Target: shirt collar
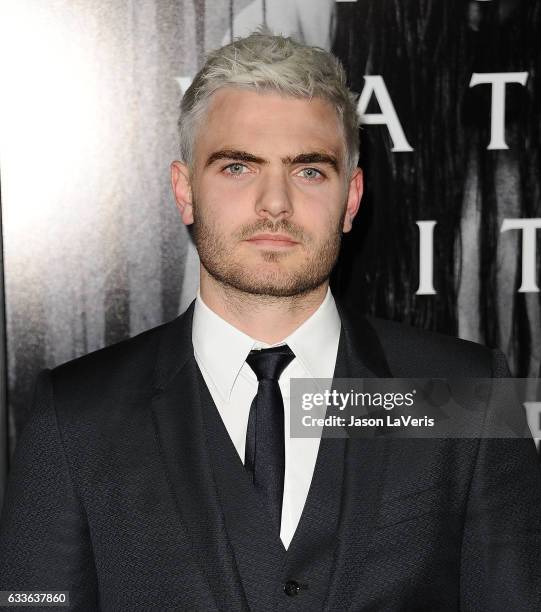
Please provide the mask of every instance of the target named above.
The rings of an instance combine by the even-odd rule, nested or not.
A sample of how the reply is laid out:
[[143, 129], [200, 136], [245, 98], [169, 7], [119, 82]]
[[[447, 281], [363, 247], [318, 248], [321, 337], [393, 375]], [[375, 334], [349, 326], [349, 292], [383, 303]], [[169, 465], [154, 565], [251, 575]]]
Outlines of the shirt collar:
[[328, 289], [325, 298], [316, 311], [284, 340], [305, 368], [311, 378], [333, 378], [341, 326], [341, 322], [334, 298], [329, 288]]
[[[255, 348], [265, 348], [271, 345], [255, 340], [220, 317], [204, 303], [198, 290], [194, 310], [192, 329], [192, 340], [197, 361], [205, 369], [225, 401], [229, 400], [235, 382], [250, 351]], [[336, 353], [340, 332], [341, 322], [332, 293], [329, 288], [324, 299], [315, 312], [285, 339], [271, 346], [287, 343], [310, 376], [314, 378], [333, 378]]]

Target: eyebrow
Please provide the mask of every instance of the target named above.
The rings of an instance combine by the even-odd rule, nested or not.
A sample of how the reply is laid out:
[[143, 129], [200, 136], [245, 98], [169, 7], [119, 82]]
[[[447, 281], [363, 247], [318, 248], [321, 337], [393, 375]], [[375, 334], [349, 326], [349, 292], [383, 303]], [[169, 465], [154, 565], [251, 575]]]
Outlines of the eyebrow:
[[260, 164], [265, 164], [269, 162], [263, 158], [256, 156], [245, 151], [229, 149], [223, 149], [213, 153], [209, 156], [205, 165], [207, 167], [219, 160], [226, 159], [228, 160], [248, 162]]
[[[307, 152], [299, 154], [294, 157], [287, 156], [281, 159], [283, 165], [308, 164], [325, 164], [331, 166], [337, 173], [339, 169], [338, 158], [332, 154], [317, 152]], [[205, 165], [207, 167], [220, 160], [230, 160], [240, 162], [249, 162], [264, 165], [270, 162], [263, 158], [241, 150], [229, 149], [224, 149], [212, 153], [208, 158]]]
[[337, 157], [330, 154], [319, 152], [308, 152], [306, 153], [302, 153], [292, 158], [290, 157], [282, 158], [282, 162], [289, 165], [302, 164], [317, 164], [315, 163], [330, 165], [337, 173], [339, 168]]

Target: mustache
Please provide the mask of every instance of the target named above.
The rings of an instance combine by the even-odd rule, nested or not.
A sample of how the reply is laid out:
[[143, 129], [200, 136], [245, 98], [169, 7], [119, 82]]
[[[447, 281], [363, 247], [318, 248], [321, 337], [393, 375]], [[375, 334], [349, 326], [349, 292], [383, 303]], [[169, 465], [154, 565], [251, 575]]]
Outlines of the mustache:
[[283, 219], [274, 223], [268, 219], [263, 219], [243, 227], [238, 231], [236, 237], [240, 240], [246, 240], [250, 238], [255, 234], [262, 233], [276, 233], [285, 234], [289, 236], [293, 239], [299, 242], [303, 242], [307, 241], [307, 235], [302, 229], [286, 219]]

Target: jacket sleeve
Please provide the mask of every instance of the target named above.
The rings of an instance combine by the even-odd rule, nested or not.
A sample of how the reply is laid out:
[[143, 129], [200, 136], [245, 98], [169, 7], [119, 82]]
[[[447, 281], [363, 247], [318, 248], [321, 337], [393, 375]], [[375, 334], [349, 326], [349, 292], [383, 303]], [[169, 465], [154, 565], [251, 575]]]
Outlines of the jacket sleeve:
[[55, 413], [50, 371], [44, 371], [38, 379], [33, 409], [17, 443], [9, 477], [0, 523], [0, 590], [35, 591], [69, 591], [70, 610], [98, 610], [98, 590], [91, 543], [85, 513], [71, 479]]
[[[461, 609], [470, 612], [501, 610], [532, 612], [541, 609], [541, 470], [534, 442], [531, 438], [489, 438], [480, 440], [477, 457], [471, 481], [464, 527], [461, 558]], [[511, 377], [503, 354], [498, 351], [493, 351], [492, 377]], [[517, 404], [516, 412], [526, 428], [525, 417], [521, 408]], [[492, 401], [487, 407], [490, 412]]]

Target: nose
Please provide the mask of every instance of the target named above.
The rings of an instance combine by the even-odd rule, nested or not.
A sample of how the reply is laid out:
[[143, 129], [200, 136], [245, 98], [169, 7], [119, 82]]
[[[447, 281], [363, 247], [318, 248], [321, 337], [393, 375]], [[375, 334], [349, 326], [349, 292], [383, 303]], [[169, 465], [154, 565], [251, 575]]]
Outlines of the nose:
[[260, 216], [270, 218], [290, 217], [293, 212], [293, 206], [292, 199], [286, 173], [277, 171], [269, 174], [260, 183], [255, 205], [256, 213]]

